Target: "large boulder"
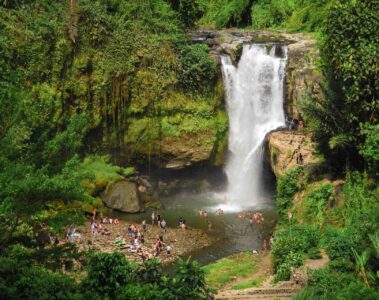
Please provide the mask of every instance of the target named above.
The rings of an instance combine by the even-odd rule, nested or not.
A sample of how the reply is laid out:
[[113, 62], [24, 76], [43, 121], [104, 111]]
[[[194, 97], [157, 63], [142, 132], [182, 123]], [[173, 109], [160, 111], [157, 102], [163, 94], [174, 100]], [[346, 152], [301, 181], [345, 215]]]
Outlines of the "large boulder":
[[135, 213], [143, 211], [143, 206], [139, 198], [137, 184], [134, 182], [122, 180], [115, 183], [108, 187], [106, 191], [101, 193], [101, 197], [106, 206], [113, 209], [128, 213]]

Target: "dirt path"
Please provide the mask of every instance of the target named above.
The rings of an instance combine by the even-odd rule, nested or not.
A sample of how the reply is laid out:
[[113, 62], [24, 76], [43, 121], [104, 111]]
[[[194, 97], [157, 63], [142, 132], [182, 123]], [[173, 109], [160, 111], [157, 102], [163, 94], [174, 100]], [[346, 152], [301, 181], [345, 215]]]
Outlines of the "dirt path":
[[319, 269], [325, 267], [326, 265], [329, 261], [330, 260], [328, 256], [325, 252], [325, 250], [321, 249], [320, 252], [323, 258], [314, 260], [315, 259], [308, 259], [303, 262], [304, 266], [309, 268], [312, 269]]

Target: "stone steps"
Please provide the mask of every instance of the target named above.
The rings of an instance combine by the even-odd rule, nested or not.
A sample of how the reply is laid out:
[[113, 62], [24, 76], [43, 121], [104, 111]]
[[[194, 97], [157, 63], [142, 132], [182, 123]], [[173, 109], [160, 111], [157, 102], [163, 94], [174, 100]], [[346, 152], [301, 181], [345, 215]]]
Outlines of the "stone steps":
[[292, 299], [292, 298], [294, 294], [277, 294], [273, 295], [240, 295], [236, 296], [232, 295], [229, 295], [223, 298], [217, 298], [215, 299], [230, 300], [255, 300], [283, 300]]
[[278, 286], [274, 286], [258, 288], [251, 288], [240, 290], [228, 290], [219, 292], [216, 296], [216, 299], [264, 299], [268, 300], [273, 299], [291, 299], [293, 295], [297, 293], [300, 289], [300, 286], [296, 285], [293, 281], [286, 281], [285, 282], [281, 282]]

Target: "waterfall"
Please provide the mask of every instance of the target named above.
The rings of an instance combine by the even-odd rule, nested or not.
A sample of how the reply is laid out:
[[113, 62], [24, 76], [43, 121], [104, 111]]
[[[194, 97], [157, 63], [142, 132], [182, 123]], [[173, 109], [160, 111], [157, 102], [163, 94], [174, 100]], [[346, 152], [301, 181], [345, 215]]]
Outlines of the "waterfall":
[[224, 85], [226, 92], [226, 99], [229, 118], [229, 155], [225, 169], [228, 180], [228, 184], [226, 197], [228, 204], [241, 207], [252, 206], [263, 202], [265, 197], [264, 184], [262, 179], [264, 152], [263, 142], [267, 133], [285, 124], [283, 105], [283, 83], [287, 53], [287, 46], [271, 45], [257, 44], [244, 45], [242, 55], [237, 67], [232, 64], [229, 56], [221, 56]]

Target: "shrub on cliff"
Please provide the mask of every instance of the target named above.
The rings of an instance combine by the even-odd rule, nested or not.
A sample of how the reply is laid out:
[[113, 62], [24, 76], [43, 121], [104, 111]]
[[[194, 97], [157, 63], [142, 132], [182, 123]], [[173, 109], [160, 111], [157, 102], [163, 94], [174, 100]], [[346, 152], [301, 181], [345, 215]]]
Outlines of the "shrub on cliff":
[[298, 180], [299, 177], [302, 172], [302, 168], [294, 168], [296, 169], [291, 169], [287, 171], [284, 175], [280, 176], [277, 183], [277, 189], [276, 196], [275, 200], [279, 215], [280, 215], [280, 219], [284, 219], [283, 217], [286, 215], [287, 211], [292, 205], [293, 198], [299, 189]]
[[306, 196], [304, 200], [304, 210], [303, 215], [307, 223], [316, 224], [319, 228], [324, 224], [325, 220], [327, 204], [333, 194], [333, 186], [330, 184], [325, 184], [310, 191]]

